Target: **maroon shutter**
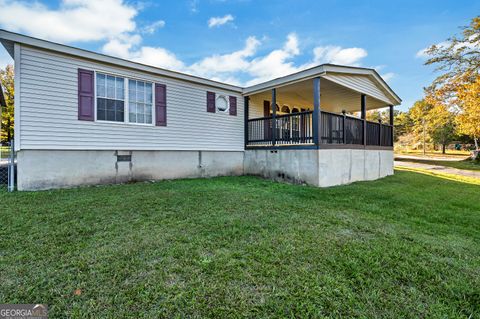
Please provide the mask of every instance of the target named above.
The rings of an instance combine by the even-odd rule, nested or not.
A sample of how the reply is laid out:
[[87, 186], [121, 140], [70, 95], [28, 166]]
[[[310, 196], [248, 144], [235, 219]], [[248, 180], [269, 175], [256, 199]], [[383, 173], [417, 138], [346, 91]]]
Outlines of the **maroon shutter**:
[[94, 72], [90, 70], [78, 69], [78, 119], [88, 121], [94, 121]]
[[162, 84], [155, 83], [155, 110], [156, 126], [166, 126], [167, 124], [167, 115], [166, 92], [166, 85]]
[[216, 93], [207, 91], [207, 112], [210, 112], [215, 113], [215, 94]]
[[234, 96], [230, 96], [229, 99], [229, 105], [230, 103], [229, 111], [230, 115], [236, 116], [237, 114], [237, 98]]

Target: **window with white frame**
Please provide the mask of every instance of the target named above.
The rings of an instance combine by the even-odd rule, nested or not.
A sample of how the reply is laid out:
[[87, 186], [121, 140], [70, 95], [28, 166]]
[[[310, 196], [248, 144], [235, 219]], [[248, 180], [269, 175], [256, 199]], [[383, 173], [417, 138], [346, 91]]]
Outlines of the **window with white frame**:
[[131, 123], [152, 124], [153, 95], [152, 92], [152, 83], [136, 80], [129, 79], [128, 82], [129, 86], [128, 95], [129, 104], [128, 102], [129, 122]]
[[124, 112], [125, 108], [124, 93], [124, 78], [97, 73], [96, 78], [97, 120], [104, 121], [124, 122]]
[[[149, 82], [131, 79], [110, 75], [100, 73], [96, 73], [96, 119], [100, 121], [123, 122], [143, 124], [153, 124], [153, 84]], [[129, 86], [126, 93], [126, 83]]]

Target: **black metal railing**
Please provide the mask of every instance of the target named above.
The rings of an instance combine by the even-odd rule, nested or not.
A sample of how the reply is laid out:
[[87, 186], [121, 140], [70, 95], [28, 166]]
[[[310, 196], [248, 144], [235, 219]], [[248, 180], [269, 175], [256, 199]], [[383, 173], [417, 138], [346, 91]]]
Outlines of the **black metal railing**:
[[380, 146], [393, 146], [393, 126], [385, 124], [381, 124], [380, 144]]
[[[297, 113], [275, 116], [275, 122], [272, 116], [252, 119], [248, 119], [248, 137], [247, 146], [261, 146], [314, 144], [313, 111], [306, 111]], [[321, 111], [319, 130], [319, 144], [341, 144], [364, 145], [364, 138], [366, 139], [366, 145], [371, 146], [393, 146], [393, 126], [381, 123], [366, 121], [362, 119], [342, 114]], [[364, 125], [366, 125], [365, 132], [365, 138], [364, 135]]]
[[379, 123], [371, 122], [367, 121], [366, 124], [367, 125], [366, 130], [366, 144], [369, 145], [379, 145], [380, 129], [381, 127]]
[[343, 115], [332, 113], [322, 111], [321, 113], [320, 138], [320, 143], [325, 144], [344, 144], [344, 128], [345, 124]]
[[362, 145], [363, 143], [363, 127], [364, 123], [362, 119], [357, 118], [348, 116], [345, 116], [345, 144], [353, 144]]
[[248, 119], [248, 145], [261, 145], [265, 146], [280, 145], [303, 144], [313, 144], [313, 138], [312, 119], [313, 111], [304, 111], [306, 112], [301, 112], [283, 115], [279, 115], [275, 117], [276, 131], [273, 130], [274, 121], [272, 116], [252, 119]]

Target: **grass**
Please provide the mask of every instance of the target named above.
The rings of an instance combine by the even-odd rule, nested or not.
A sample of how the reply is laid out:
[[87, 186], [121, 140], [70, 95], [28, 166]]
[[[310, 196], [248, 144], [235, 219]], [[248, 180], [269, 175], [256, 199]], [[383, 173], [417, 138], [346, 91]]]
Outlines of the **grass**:
[[480, 311], [480, 186], [397, 170], [396, 175], [381, 180], [325, 189], [276, 183], [251, 177], [182, 180], [37, 192], [0, 193], [1, 210], [0, 237], [0, 300], [4, 303], [48, 303], [51, 317], [153, 318], [190, 317], [272, 317], [453, 318], [479, 318]]
[[468, 160], [451, 161], [453, 160], [442, 160], [420, 159], [414, 158], [416, 159], [406, 158], [395, 158], [395, 161], [399, 161], [412, 162], [431, 165], [435, 165], [449, 167], [458, 169], [476, 171], [480, 171], [480, 162], [467, 159]]
[[10, 147], [4, 146], [0, 146], [0, 156], [1, 154], [0, 158], [8, 158], [10, 155]]

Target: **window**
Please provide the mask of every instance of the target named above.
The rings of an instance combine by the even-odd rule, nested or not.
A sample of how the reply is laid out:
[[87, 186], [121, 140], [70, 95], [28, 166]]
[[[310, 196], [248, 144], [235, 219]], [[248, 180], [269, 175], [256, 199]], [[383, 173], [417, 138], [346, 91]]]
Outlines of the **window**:
[[152, 114], [153, 104], [152, 87], [152, 83], [129, 79], [129, 92], [128, 90], [129, 98], [129, 122], [131, 123], [152, 124]]
[[222, 112], [226, 112], [227, 111], [229, 107], [229, 103], [227, 97], [223, 95], [219, 95], [216, 100], [216, 106], [218, 110], [218, 111]]
[[97, 120], [120, 122], [124, 122], [124, 78], [97, 73], [96, 79], [97, 107]]

